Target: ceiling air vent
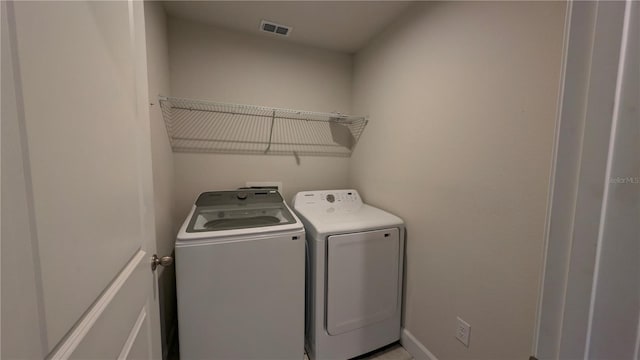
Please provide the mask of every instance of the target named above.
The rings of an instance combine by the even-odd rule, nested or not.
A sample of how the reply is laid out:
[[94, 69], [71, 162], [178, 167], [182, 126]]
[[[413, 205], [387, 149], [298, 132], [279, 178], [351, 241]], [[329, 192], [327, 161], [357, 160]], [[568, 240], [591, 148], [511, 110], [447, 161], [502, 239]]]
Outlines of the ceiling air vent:
[[288, 26], [277, 24], [266, 20], [262, 20], [260, 25], [260, 29], [261, 31], [275, 34], [283, 36], [289, 36], [290, 33], [292, 28]]

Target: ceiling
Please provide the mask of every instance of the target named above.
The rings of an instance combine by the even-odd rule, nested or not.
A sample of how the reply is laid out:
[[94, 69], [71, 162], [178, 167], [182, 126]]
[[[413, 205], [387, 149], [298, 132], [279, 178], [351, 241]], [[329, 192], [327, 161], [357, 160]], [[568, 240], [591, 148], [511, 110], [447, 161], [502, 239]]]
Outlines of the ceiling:
[[[371, 38], [382, 30], [409, 5], [411, 1], [166, 1], [165, 9], [169, 16], [205, 23], [228, 29], [269, 37], [275, 37], [279, 39], [341, 52], [354, 53], [363, 47]], [[293, 27], [288, 38], [259, 31], [260, 23], [264, 19], [279, 24]]]

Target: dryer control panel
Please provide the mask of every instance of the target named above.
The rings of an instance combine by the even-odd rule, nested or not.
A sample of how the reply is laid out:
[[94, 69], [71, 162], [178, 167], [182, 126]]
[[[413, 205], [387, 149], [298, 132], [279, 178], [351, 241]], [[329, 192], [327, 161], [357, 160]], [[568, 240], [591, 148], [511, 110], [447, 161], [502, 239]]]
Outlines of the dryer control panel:
[[362, 201], [357, 191], [352, 189], [348, 189], [344, 190], [329, 190], [309, 191], [299, 192], [295, 197], [293, 202], [295, 207], [298, 209], [305, 209], [323, 211], [351, 211], [357, 209], [363, 205]]

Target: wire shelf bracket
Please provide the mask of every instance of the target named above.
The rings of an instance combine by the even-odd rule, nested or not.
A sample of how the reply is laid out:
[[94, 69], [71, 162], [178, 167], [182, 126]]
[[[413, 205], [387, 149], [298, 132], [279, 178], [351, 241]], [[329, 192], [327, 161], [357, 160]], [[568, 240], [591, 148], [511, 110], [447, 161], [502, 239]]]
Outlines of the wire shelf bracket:
[[332, 113], [326, 113], [237, 104], [225, 103], [161, 96], [159, 101], [173, 152], [198, 152], [252, 154], [330, 156], [349, 157], [358, 141], [368, 122], [367, 117]]

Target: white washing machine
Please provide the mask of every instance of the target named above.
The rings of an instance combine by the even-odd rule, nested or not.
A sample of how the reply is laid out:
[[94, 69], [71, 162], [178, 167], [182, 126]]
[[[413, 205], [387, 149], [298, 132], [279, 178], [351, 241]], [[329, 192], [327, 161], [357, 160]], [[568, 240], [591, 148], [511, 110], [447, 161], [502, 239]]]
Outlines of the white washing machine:
[[338, 359], [342, 360], [358, 356], [397, 341], [400, 337], [404, 243], [404, 223], [400, 218], [377, 208], [364, 204], [356, 190], [333, 190], [329, 191], [310, 191], [297, 193], [292, 206], [305, 225], [307, 236], [308, 254], [306, 314], [306, 348], [310, 358], [315, 360]]
[[206, 192], [199, 196], [191, 212], [181, 228], [175, 245], [180, 359], [243, 359], [304, 359], [304, 292], [305, 250], [303, 225], [284, 202], [277, 190], [249, 190]]

